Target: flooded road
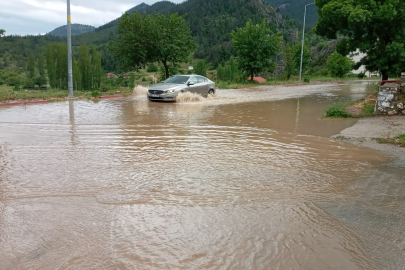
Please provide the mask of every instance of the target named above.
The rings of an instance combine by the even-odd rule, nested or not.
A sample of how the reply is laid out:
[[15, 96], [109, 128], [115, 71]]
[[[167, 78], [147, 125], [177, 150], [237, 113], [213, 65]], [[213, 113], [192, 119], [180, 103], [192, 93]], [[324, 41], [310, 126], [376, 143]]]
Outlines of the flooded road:
[[405, 165], [394, 164], [392, 157], [376, 151], [333, 140], [328, 137], [354, 124], [356, 120], [322, 120], [322, 113], [329, 103], [358, 99], [374, 91], [373, 84], [352, 83], [344, 85], [319, 85], [219, 91], [216, 98], [195, 103], [149, 103], [144, 96], [96, 102], [79, 101], [0, 109], [0, 269], [405, 269]]

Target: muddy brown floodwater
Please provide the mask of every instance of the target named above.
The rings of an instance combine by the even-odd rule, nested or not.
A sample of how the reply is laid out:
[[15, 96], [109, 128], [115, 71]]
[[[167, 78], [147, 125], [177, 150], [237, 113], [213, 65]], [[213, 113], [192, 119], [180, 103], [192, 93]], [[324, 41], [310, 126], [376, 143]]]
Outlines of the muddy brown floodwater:
[[149, 103], [144, 96], [96, 102], [78, 101], [0, 109], [0, 269], [405, 269], [405, 165], [396, 163], [392, 157], [376, 151], [333, 140], [329, 137], [354, 124], [356, 120], [322, 120], [322, 111], [332, 102], [360, 99], [375, 89], [371, 82], [360, 83], [282, 87], [260, 87], [249, 90], [223, 90], [210, 99], [192, 103]]

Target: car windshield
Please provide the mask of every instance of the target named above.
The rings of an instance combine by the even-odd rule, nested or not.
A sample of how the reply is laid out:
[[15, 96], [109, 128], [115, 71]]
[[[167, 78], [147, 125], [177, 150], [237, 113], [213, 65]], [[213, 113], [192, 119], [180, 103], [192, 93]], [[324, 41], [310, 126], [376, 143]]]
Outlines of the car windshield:
[[164, 81], [163, 83], [181, 84], [184, 84], [189, 80], [190, 76], [175, 76], [171, 77]]

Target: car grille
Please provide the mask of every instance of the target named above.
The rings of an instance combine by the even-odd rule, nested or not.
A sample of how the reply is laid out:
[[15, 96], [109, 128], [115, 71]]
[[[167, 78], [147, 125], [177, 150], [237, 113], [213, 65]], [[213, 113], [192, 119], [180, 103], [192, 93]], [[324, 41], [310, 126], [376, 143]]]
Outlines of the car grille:
[[149, 97], [149, 99], [154, 100], [174, 100], [173, 97]]
[[149, 90], [148, 92], [151, 94], [163, 94], [164, 92], [165, 91], [157, 90]]

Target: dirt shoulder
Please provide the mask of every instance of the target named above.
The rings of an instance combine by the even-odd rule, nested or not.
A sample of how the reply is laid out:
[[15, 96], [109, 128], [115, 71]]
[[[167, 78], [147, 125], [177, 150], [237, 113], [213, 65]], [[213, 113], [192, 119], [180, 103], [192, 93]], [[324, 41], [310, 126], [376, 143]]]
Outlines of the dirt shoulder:
[[367, 147], [386, 152], [386, 153], [391, 154], [405, 161], [405, 148], [389, 144], [381, 144], [377, 142], [377, 139], [382, 138], [387, 139], [394, 138], [402, 134], [405, 134], [405, 116], [394, 116], [392, 117], [382, 117], [362, 118], [353, 126], [342, 131], [338, 134], [331, 137], [335, 139], [352, 143], [356, 145]]

